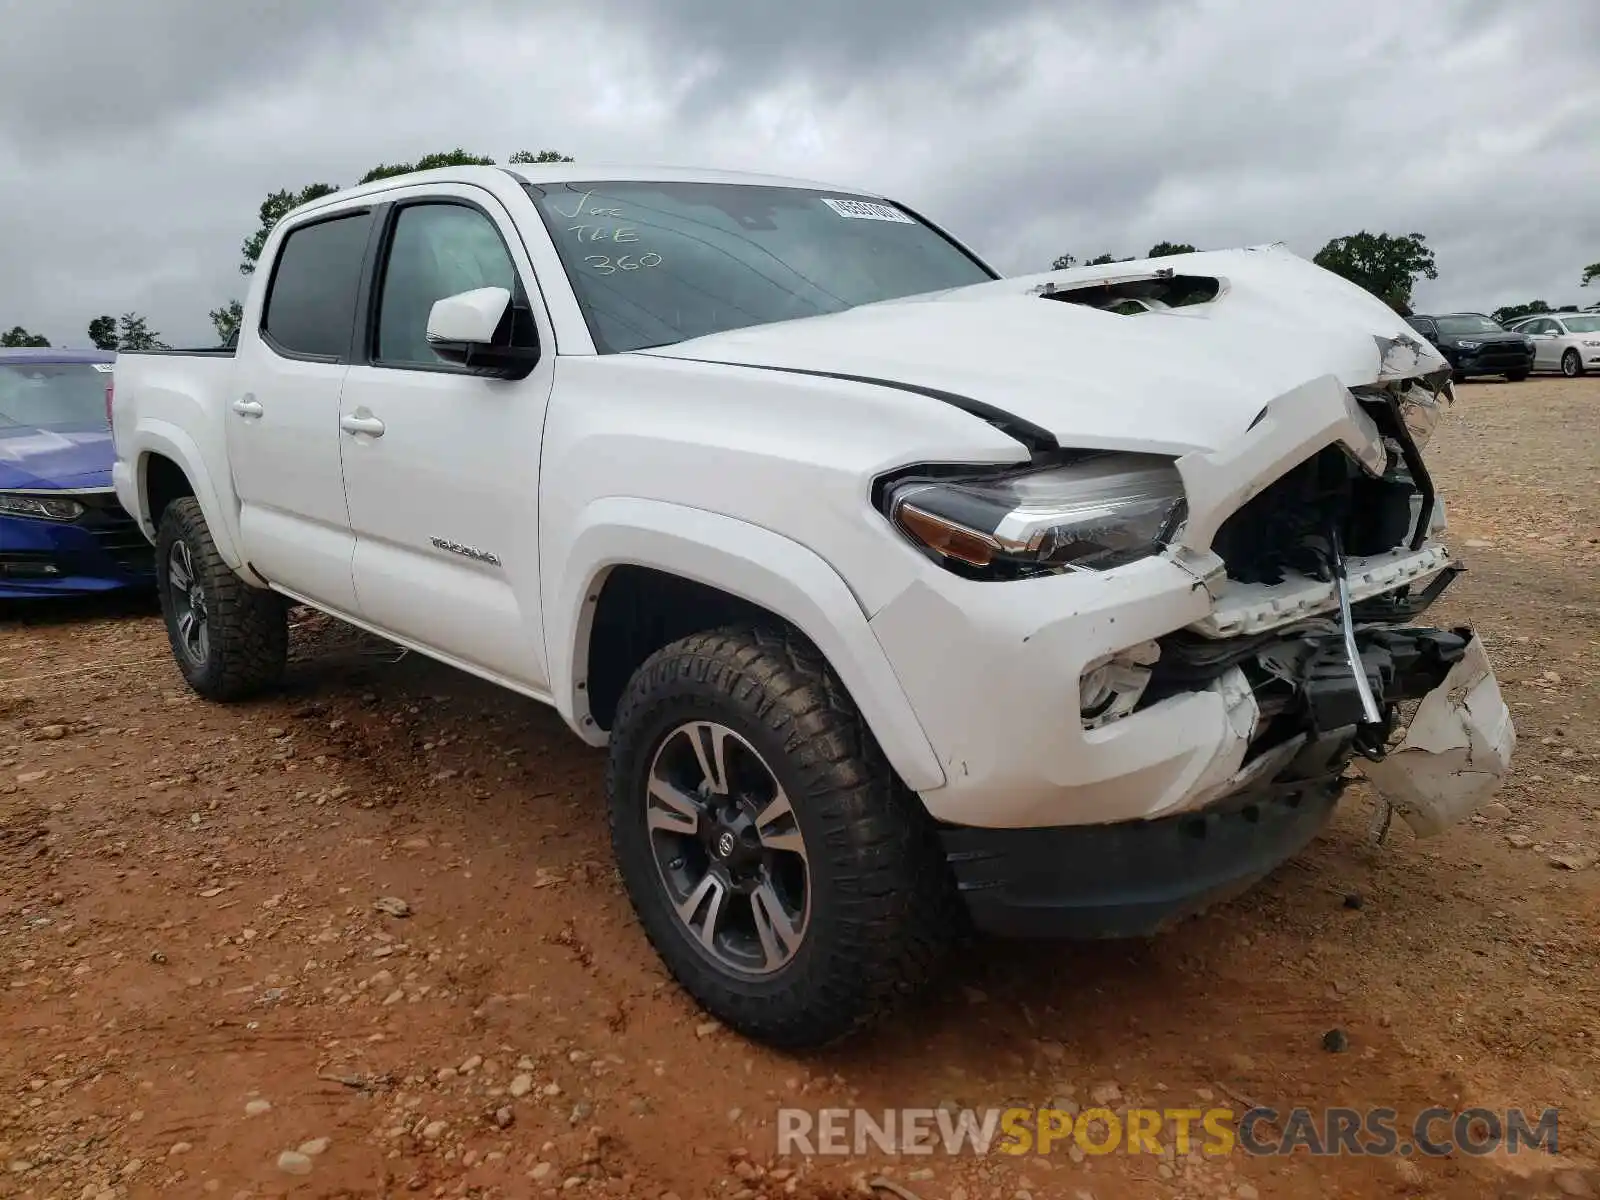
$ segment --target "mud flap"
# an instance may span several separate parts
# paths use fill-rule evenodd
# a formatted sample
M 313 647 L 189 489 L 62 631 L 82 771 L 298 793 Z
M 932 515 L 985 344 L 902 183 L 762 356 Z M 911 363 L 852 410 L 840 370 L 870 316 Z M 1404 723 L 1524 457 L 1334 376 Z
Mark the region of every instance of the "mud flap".
M 1363 772 L 1419 837 L 1436 835 L 1484 804 L 1508 773 L 1516 732 L 1480 638 L 1473 635 L 1463 655 L 1439 685 L 1422 700 L 1402 742 L 1381 761 L 1363 763 Z

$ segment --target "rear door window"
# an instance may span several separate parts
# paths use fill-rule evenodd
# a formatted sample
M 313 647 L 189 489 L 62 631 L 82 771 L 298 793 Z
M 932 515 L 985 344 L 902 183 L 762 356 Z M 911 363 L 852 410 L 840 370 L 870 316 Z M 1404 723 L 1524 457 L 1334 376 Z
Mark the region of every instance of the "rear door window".
M 348 356 L 362 266 L 373 217 L 369 210 L 308 224 L 292 231 L 283 242 L 275 264 L 261 325 L 265 340 L 279 353 L 294 357 L 341 361 Z

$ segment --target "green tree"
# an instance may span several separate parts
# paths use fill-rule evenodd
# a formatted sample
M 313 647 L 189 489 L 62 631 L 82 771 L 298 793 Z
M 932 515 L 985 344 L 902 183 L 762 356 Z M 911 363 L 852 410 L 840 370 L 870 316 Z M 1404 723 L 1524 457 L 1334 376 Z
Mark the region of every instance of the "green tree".
M 1547 303 L 1541 300 L 1535 300 L 1524 304 L 1503 306 L 1494 310 L 1491 315 L 1494 320 L 1502 324 L 1527 316 L 1547 313 L 1553 311 Z
M 45 348 L 50 346 L 49 339 L 41 335 L 32 334 L 23 327 L 19 325 L 0 334 L 0 347 L 7 348 Z
M 133 312 L 128 312 L 123 314 L 118 323 L 118 350 L 133 351 L 167 349 L 167 345 L 160 341 L 160 334 L 149 329 L 147 318 Z
M 1581 286 L 1587 286 L 1594 280 L 1600 277 L 1600 262 L 1596 262 L 1584 268 L 1582 277 Z
M 508 160 L 510 165 L 532 164 L 563 163 L 575 161 L 573 157 L 561 154 L 558 150 L 545 149 L 537 152 L 526 150 L 520 150 L 512 154 Z
M 113 316 L 106 314 L 91 319 L 87 328 L 88 336 L 95 348 L 106 351 L 115 351 L 118 347 L 117 322 Z
M 1146 257 L 1152 258 L 1191 253 L 1195 252 L 1196 247 L 1190 244 L 1161 241 L 1152 246 Z
M 210 311 L 209 316 L 213 324 L 220 342 L 226 343 L 237 330 L 242 319 L 242 303 L 237 299 L 232 299 L 224 306 Z
M 363 184 L 390 177 L 413 172 L 450 166 L 495 165 L 495 161 L 492 157 L 477 155 L 459 147 L 453 150 L 425 155 L 414 163 L 380 164 L 370 170 L 357 181 Z
M 1119 258 L 1109 253 L 1105 253 L 1084 261 L 1082 265 L 1089 266 L 1105 265 L 1123 261 L 1132 261 L 1128 258 Z M 1052 270 L 1062 270 L 1067 269 L 1077 264 L 1077 260 L 1072 254 L 1064 254 L 1057 257 L 1052 264 Z
M 1418 277 L 1438 279 L 1433 251 L 1425 245 L 1425 235 L 1416 232 L 1405 235 L 1372 234 L 1364 231 L 1332 239 L 1313 257 L 1316 264 L 1357 284 L 1383 300 L 1404 317 L 1410 315 L 1413 288 Z
M 337 186 L 324 183 L 314 183 L 297 190 L 280 190 L 269 195 L 261 204 L 258 212 L 259 226 L 241 245 L 242 260 L 239 267 L 241 274 L 249 275 L 253 272 L 272 229 L 287 214 L 304 203 L 337 192 Z

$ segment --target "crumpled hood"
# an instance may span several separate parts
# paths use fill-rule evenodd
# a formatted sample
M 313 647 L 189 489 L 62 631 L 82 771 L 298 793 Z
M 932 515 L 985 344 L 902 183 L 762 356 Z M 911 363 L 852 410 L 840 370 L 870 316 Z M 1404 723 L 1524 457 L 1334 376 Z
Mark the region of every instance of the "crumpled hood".
M 110 486 L 114 454 L 111 431 L 104 426 L 39 428 L 30 426 L 0 425 L 0 489 L 80 489 Z
M 1063 446 L 1175 454 L 1223 448 L 1245 432 L 1269 400 L 1313 379 L 1333 374 L 1347 387 L 1430 373 L 1446 362 L 1386 305 L 1362 289 L 1277 246 L 1191 254 L 1013 278 L 850 309 L 841 313 L 733 330 L 643 352 L 677 358 L 868 377 L 958 394 L 1007 412 L 1050 431 Z M 1058 298 L 1083 285 L 1153 277 L 1162 270 L 1219 280 L 1219 293 L 1207 303 L 1122 316 Z

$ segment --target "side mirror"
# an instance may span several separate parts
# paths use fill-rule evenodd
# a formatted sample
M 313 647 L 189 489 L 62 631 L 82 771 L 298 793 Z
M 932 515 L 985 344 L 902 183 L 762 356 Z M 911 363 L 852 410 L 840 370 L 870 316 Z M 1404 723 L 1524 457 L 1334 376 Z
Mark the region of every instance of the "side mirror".
M 426 328 L 426 343 L 443 359 L 495 377 L 511 379 L 524 378 L 538 361 L 539 349 L 530 312 L 519 311 L 508 288 L 485 287 L 443 298 L 433 303 Z

